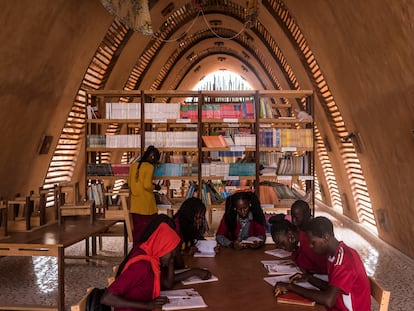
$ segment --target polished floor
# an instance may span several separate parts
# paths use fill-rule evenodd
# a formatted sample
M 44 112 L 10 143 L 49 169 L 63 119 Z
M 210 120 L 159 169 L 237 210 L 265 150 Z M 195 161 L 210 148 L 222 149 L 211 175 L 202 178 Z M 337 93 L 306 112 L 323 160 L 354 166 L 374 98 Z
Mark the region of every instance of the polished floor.
M 389 310 L 405 310 L 409 311 L 414 309 L 414 260 L 406 256 L 369 233 L 357 225 L 331 210 L 323 207 L 317 207 L 316 215 L 328 216 L 334 223 L 336 236 L 358 251 L 363 259 L 368 275 L 375 276 L 382 286 L 391 291 L 391 298 Z M 31 304 L 56 305 L 57 279 L 56 259 L 47 257 L 2 257 L 0 261 L 0 305 L 21 304 Z M 111 272 L 112 266 L 119 261 L 90 261 L 66 259 L 65 282 L 66 310 L 70 310 L 70 306 L 80 299 L 88 287 L 104 287 Z M 103 242 L 103 254 L 111 256 L 122 256 L 122 239 L 106 237 Z M 84 251 L 84 243 L 79 243 L 65 250 L 65 255 L 82 255 Z M 375 304 L 372 310 L 376 310 Z

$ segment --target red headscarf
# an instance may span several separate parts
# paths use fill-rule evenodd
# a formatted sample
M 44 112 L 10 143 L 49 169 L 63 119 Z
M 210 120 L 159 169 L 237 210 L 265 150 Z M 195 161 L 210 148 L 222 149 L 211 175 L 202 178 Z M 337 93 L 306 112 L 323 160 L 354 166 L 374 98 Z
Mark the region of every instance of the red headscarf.
M 180 238 L 174 230 L 169 225 L 165 223 L 161 223 L 148 239 L 148 240 L 139 245 L 140 248 L 145 251 L 146 255 L 139 255 L 130 259 L 125 265 L 122 273 L 132 264 L 139 260 L 146 260 L 150 262 L 154 275 L 153 300 L 160 295 L 160 257 L 161 257 L 174 250 L 178 246 L 180 242 Z

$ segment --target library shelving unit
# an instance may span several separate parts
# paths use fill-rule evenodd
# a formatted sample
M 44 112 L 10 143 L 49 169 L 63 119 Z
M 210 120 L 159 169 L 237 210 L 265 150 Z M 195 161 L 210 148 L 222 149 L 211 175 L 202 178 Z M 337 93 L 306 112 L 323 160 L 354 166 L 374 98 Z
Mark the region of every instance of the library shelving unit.
M 210 225 L 212 221 L 211 210 L 222 209 L 225 196 L 237 190 L 255 190 L 262 202 L 265 210 L 270 212 L 288 208 L 295 199 L 303 195 L 313 207 L 314 199 L 314 184 L 313 91 L 308 90 L 270 91 L 139 91 L 99 90 L 88 92 L 88 99 L 86 129 L 86 174 L 87 196 L 96 198 L 98 191 L 114 194 L 127 179 L 129 163 L 141 155 L 148 145 L 155 145 L 162 153 L 161 164 L 155 169 L 154 182 L 161 182 L 162 189 L 173 208 L 177 208 L 186 197 L 199 196 L 208 206 Z M 101 195 L 101 203 L 98 198 L 97 204 L 107 204 Z

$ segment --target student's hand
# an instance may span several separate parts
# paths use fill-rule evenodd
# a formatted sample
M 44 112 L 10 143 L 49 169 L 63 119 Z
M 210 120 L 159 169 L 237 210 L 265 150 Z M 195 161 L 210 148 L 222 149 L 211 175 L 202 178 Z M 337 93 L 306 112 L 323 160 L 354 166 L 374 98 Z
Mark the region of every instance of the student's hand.
M 218 254 L 219 253 L 221 249 L 221 246 L 218 242 L 217 244 L 214 248 L 215 253 Z
M 191 246 L 188 251 L 189 255 L 194 255 L 194 252 L 195 254 L 198 250 L 199 249 L 195 246 Z
M 156 309 L 158 310 L 162 310 L 162 306 L 167 303 L 169 302 L 169 300 L 167 296 L 160 296 L 156 298 L 148 303 L 148 310 Z
M 239 250 L 247 248 L 247 245 L 243 243 L 240 243 L 242 242 L 237 240 L 233 242 L 233 248 L 237 250 Z
M 206 280 L 211 278 L 212 274 L 209 270 L 205 269 L 196 268 L 191 270 L 195 271 L 194 272 L 194 276 L 195 275 L 202 279 L 202 280 Z
M 260 248 L 264 243 L 263 241 L 255 241 L 251 244 L 248 244 L 247 246 L 254 249 Z
M 275 297 L 276 297 L 287 292 L 288 289 L 287 288 L 289 284 L 290 283 L 281 282 L 277 282 L 273 288 L 273 292 Z

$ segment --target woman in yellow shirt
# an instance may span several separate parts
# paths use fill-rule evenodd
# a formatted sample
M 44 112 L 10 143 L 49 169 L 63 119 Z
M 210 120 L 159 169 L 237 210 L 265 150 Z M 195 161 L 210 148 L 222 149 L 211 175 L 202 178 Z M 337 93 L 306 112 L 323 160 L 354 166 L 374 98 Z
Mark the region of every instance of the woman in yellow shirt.
M 155 187 L 153 181 L 154 165 L 160 160 L 160 153 L 158 149 L 151 145 L 146 150 L 140 160 L 132 164 L 129 171 L 128 182 L 130 193 L 130 211 L 133 223 L 133 240 L 134 246 L 139 241 L 145 229 L 152 219 L 156 216 L 158 211 L 156 205 L 155 197 L 153 191 Z

